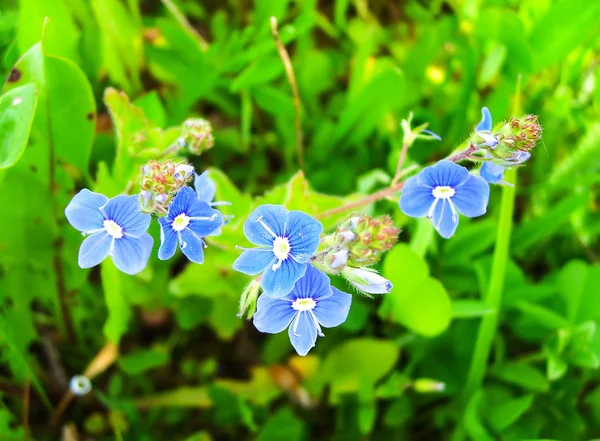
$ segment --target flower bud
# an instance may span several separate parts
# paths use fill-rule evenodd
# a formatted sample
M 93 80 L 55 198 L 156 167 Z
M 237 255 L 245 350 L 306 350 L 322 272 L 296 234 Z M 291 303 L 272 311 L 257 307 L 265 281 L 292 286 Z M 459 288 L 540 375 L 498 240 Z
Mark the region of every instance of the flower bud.
M 247 319 L 251 319 L 254 313 L 256 307 L 256 303 L 260 292 L 260 288 L 261 284 L 259 278 L 253 280 L 247 285 L 242 294 L 240 300 L 239 308 L 238 317 L 243 317 Z
M 186 164 L 174 162 L 170 160 L 158 161 L 152 160 L 141 167 L 140 196 L 140 203 L 142 212 L 162 216 L 167 212 L 169 204 L 174 196 L 187 182 L 193 174 L 194 170 L 193 166 Z
M 200 118 L 189 118 L 182 124 L 183 132 L 178 141 L 180 145 L 186 147 L 193 155 L 199 155 L 214 146 L 214 142 L 211 125 L 207 120 Z
M 346 264 L 348 260 L 349 250 L 343 249 L 339 251 L 327 256 L 327 260 L 331 269 L 336 270 L 341 270 Z
M 517 165 L 522 163 L 527 160 L 531 156 L 528 151 L 535 147 L 536 143 L 541 137 L 541 128 L 536 115 L 526 115 L 519 118 L 510 118 L 509 121 L 498 127 L 491 132 L 483 131 L 476 132 L 471 138 L 471 144 L 487 149 L 494 163 L 505 166 Z
M 417 392 L 422 393 L 443 392 L 445 389 L 445 383 L 436 380 L 425 378 L 418 378 L 413 383 L 413 389 Z
M 76 375 L 70 380 L 69 387 L 71 391 L 74 395 L 81 396 L 85 395 L 90 392 L 92 387 L 91 382 L 88 378 L 82 375 Z
M 336 238 L 335 242 L 339 245 L 344 247 L 350 251 L 349 262 L 352 266 L 359 267 L 372 265 L 378 261 L 382 253 L 391 249 L 396 242 L 400 230 L 394 227 L 390 216 L 380 216 L 375 218 L 365 215 L 361 215 L 350 219 L 341 225 L 336 232 Z
M 376 271 L 370 269 L 347 267 L 342 271 L 342 275 L 356 288 L 363 293 L 372 294 L 386 294 L 390 292 L 393 286 L 391 282 L 378 274 Z

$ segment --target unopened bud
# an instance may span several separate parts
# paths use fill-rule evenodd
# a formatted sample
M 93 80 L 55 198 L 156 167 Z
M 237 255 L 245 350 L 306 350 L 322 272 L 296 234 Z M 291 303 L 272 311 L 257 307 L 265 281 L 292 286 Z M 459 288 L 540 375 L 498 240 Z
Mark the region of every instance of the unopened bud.
M 378 261 L 382 253 L 391 249 L 396 242 L 400 230 L 394 227 L 391 218 L 388 216 L 373 217 L 365 215 L 361 215 L 350 219 L 339 226 L 336 235 L 336 244 L 343 246 L 350 251 L 349 262 L 354 267 L 370 266 Z
M 422 393 L 443 392 L 445 389 L 445 383 L 436 380 L 425 378 L 418 378 L 413 383 L 413 389 L 417 392 Z
M 251 319 L 254 313 L 256 307 L 256 303 L 260 292 L 260 288 L 261 284 L 259 279 L 254 279 L 248 284 L 242 293 L 240 300 L 239 309 L 237 316 L 241 318 Z
M 342 271 L 342 275 L 356 288 L 363 293 L 372 294 L 386 294 L 390 292 L 393 287 L 392 283 L 388 280 L 381 276 L 375 271 L 370 269 L 347 267 Z
M 170 160 L 158 161 L 152 160 L 141 167 L 140 196 L 140 203 L 142 212 L 162 216 L 168 211 L 168 207 L 175 194 L 184 186 L 194 173 L 194 168 L 190 165 L 181 163 L 177 163 Z
M 330 255 L 327 259 L 329 263 L 330 268 L 334 270 L 339 270 L 343 268 L 346 264 L 348 260 L 349 250 L 343 249 L 339 251 Z
M 74 395 L 81 396 L 85 395 L 90 392 L 92 387 L 91 382 L 88 378 L 82 375 L 76 375 L 70 380 L 69 387 L 71 391 Z
M 212 133 L 212 126 L 207 120 L 200 118 L 190 118 L 185 121 L 182 127 L 183 129 L 183 133 L 179 139 L 180 145 L 187 147 L 192 154 L 199 155 L 210 148 L 214 145 L 214 141 Z

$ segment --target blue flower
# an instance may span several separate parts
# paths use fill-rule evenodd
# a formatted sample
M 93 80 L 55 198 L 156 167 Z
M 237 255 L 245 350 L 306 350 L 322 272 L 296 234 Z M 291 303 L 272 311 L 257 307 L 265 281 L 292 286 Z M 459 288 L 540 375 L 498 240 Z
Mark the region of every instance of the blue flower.
M 261 332 L 268 333 L 279 333 L 289 327 L 288 334 L 292 344 L 299 355 L 305 356 L 315 344 L 317 336 L 324 336 L 321 327 L 331 328 L 342 324 L 347 318 L 353 296 L 330 286 L 330 280 L 326 275 L 309 265 L 304 276 L 299 279 L 290 293 L 280 298 L 275 299 L 265 295 L 260 296 L 257 303 L 257 310 L 253 319 L 255 327 Z
M 491 132 L 492 128 L 492 117 L 490 111 L 486 106 L 481 109 L 482 115 L 482 119 L 475 128 L 476 134 L 480 136 L 484 141 L 482 145 L 492 148 L 498 144 L 498 140 L 493 135 Z
M 449 239 L 455 232 L 459 222 L 458 213 L 471 217 L 481 216 L 486 212 L 489 196 L 489 185 L 484 179 L 478 176 L 471 175 L 466 168 L 446 160 L 442 160 L 433 166 L 424 168 L 418 175 L 409 179 L 404 186 L 402 195 L 399 202 L 401 210 L 408 216 L 419 218 L 425 216 L 432 220 L 434 226 L 441 236 Z
M 140 212 L 139 195 L 127 196 L 123 195 L 115 197 L 109 200 L 106 196 L 85 189 L 76 194 L 65 210 L 66 217 L 70 224 L 85 235 L 90 235 L 83 242 L 79 251 L 78 263 L 81 268 L 89 268 L 97 265 L 110 255 L 117 268 L 126 274 L 135 274 L 143 270 L 147 264 L 153 245 L 153 238 L 147 232 L 152 216 Z
M 244 232 L 249 241 L 260 248 L 246 249 L 233 265 L 233 269 L 249 275 L 256 275 L 262 272 L 261 285 L 264 292 L 270 297 L 282 297 L 289 293 L 298 279 L 304 275 L 308 263 L 318 248 L 323 227 L 319 222 L 310 216 L 300 211 L 288 211 L 285 207 L 277 205 L 262 205 L 252 212 L 244 224 Z
M 227 205 L 231 205 L 230 202 L 218 201 L 214 201 L 216 194 L 216 184 L 209 177 L 209 171 L 207 170 L 200 175 L 195 174 L 194 186 L 198 198 L 208 203 L 212 207 Z M 219 236 L 222 232 L 222 228 L 218 228 L 209 236 Z M 224 216 L 224 224 L 228 224 L 228 216 Z
M 202 238 L 208 236 L 223 225 L 223 216 L 206 202 L 197 198 L 196 193 L 189 187 L 183 187 L 178 192 L 170 206 L 166 218 L 158 218 L 161 228 L 161 244 L 158 254 L 159 259 L 164 260 L 170 259 L 175 253 L 178 242 L 184 255 L 191 261 L 197 263 L 203 263 L 204 257 L 203 248 L 205 244 Z

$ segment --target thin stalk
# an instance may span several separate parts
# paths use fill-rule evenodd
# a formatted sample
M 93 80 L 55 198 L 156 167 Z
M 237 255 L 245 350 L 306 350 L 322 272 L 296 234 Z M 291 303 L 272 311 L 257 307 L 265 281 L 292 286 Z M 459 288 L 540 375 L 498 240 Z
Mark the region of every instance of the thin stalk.
M 300 169 L 304 169 L 303 137 L 301 123 L 301 102 L 291 60 L 289 55 L 279 36 L 276 17 L 271 17 L 270 21 L 272 34 L 276 44 L 279 55 L 283 63 L 292 91 L 295 114 L 296 140 L 296 145 L 298 165 Z
M 397 166 L 396 172 L 391 184 L 392 188 L 399 181 L 401 174 L 407 151 L 409 147 L 409 143 L 408 142 L 404 142 L 400 153 L 399 160 Z
M 516 169 L 507 169 L 505 173 L 507 180 L 515 183 L 515 187 L 504 186 L 503 188 L 498 227 L 492 265 L 492 270 L 487 294 L 484 301 L 494 312 L 483 317 L 478 333 L 473 356 L 464 393 L 465 400 L 469 399 L 477 390 L 481 386 L 486 370 L 490 352 L 497 328 L 499 311 L 501 302 L 507 264 L 509 257 L 509 252 L 515 196 L 516 178 Z
M 209 45 L 206 41 L 190 23 L 185 16 L 178 8 L 172 0 L 161 0 L 162 2 L 176 20 L 189 35 L 196 40 L 201 51 L 205 52 L 209 49 Z

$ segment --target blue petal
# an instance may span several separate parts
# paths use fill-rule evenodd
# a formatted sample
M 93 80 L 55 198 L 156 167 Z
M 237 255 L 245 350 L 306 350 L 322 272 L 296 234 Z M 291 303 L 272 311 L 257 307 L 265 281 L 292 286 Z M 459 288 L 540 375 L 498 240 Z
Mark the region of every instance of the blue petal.
M 82 189 L 77 195 L 76 194 L 65 209 L 65 215 L 70 224 L 79 231 L 88 231 L 103 228 L 103 223 L 105 218 L 99 208 L 108 202 L 108 198 L 102 194 L 94 193 L 86 189 Z
M 488 108 L 484 106 L 481 110 L 482 115 L 482 119 L 476 127 L 475 130 L 476 132 L 481 131 L 491 131 L 492 129 L 492 117 L 490 112 Z
M 288 333 L 292 344 L 298 354 L 302 356 L 306 355 L 315 344 L 317 336 L 317 330 L 314 322 L 307 312 L 301 312 L 297 318 L 293 320 L 289 327 Z M 296 327 L 296 319 L 298 321 Z
M 296 282 L 294 287 L 289 296 L 291 299 L 304 298 L 312 298 L 315 300 L 323 299 L 333 295 L 330 285 L 330 279 L 322 272 L 311 265 L 308 265 L 305 274 Z
M 199 264 L 203 263 L 204 259 L 204 252 L 203 254 L 204 243 L 201 237 L 196 234 L 189 228 L 185 228 L 184 230 L 180 232 L 181 243 L 180 244 L 180 248 L 185 256 L 191 261 Z
M 109 254 L 111 245 L 114 238 L 104 232 L 100 232 L 87 237 L 83 242 L 79 250 L 78 263 L 81 268 L 89 268 L 97 265 L 105 259 Z
M 433 132 L 427 129 L 425 129 L 420 132 L 423 133 L 424 133 L 430 136 L 439 141 L 443 140 L 442 139 L 441 136 L 440 136 Z
M 196 175 L 194 183 L 194 187 L 198 198 L 210 204 L 214 199 L 216 194 L 216 184 L 209 177 L 209 171 L 207 170 L 200 175 Z
M 188 212 L 194 203 L 198 201 L 196 193 L 189 187 L 185 186 L 180 189 L 174 199 L 169 208 L 167 219 L 172 222 L 177 216 L 181 214 L 185 214 L 189 216 Z
M 282 262 L 281 266 L 275 270 L 269 268 L 263 273 L 261 285 L 265 293 L 270 297 L 277 298 L 284 296 L 291 292 L 295 284 L 304 274 L 308 265 L 298 263 L 292 259 L 288 258 Z
M 276 259 L 272 250 L 262 249 L 250 249 L 244 251 L 236 260 L 233 264 L 233 269 L 240 272 L 250 275 L 255 275 L 263 272 L 266 268 L 270 268 L 271 265 L 275 263 Z
M 489 184 L 482 177 L 471 175 L 468 181 L 462 186 L 456 189 L 456 194 L 451 198 L 454 205 L 459 212 L 468 217 L 476 217 L 485 214 L 488 203 L 490 191 Z
M 324 299 L 318 301 L 316 306 L 313 312 L 317 319 L 321 325 L 328 328 L 337 326 L 343 323 L 347 318 L 350 308 L 352 300 L 352 295 L 343 292 L 332 286 L 333 295 Z
M 417 176 L 417 183 L 421 186 L 435 187 L 438 186 L 448 186 L 455 188 L 466 182 L 469 178 L 470 174 L 466 168 L 452 162 L 446 160 L 442 160 L 435 164 L 435 165 L 424 168 Z
M 505 167 L 491 162 L 485 162 L 482 166 L 480 172 L 480 176 L 486 180 L 487 182 L 495 184 L 502 181 L 504 173 Z
M 151 221 L 151 215 L 141 213 L 140 208 L 139 195 L 133 195 L 129 196 L 122 195 L 112 198 L 102 209 L 106 215 L 106 218 L 112 220 L 116 223 L 123 229 L 123 233 L 131 237 L 140 237 L 147 231 Z
M 440 235 L 446 239 L 452 237 L 456 230 L 459 220 L 458 213 L 453 213 L 450 205 L 446 199 L 439 199 L 433 213 L 432 220 L 434 226 Z
M 264 228 L 263 223 L 278 237 L 283 237 L 285 232 L 285 227 L 289 212 L 285 207 L 277 205 L 262 205 L 252 212 L 244 224 L 244 232 L 248 240 L 255 245 L 272 246 L 274 238 L 271 233 Z
M 254 326 L 261 332 L 266 333 L 279 333 L 286 329 L 290 324 L 296 312 L 292 307 L 290 299 L 275 299 L 271 298 L 266 295 L 262 295 L 258 298 L 257 305 L 257 310 L 253 317 Z
M 114 251 L 112 257 L 114 263 L 117 268 L 123 272 L 130 275 L 136 274 L 143 270 L 146 266 L 153 246 L 153 238 L 147 233 L 138 238 L 130 237 L 126 236 L 115 241 Z
M 425 216 L 434 200 L 431 188 L 424 186 L 418 186 L 417 177 L 411 177 L 406 183 L 403 188 L 399 203 L 401 211 L 405 214 L 412 217 L 419 218 Z
M 169 221 L 165 218 L 160 218 L 158 219 L 161 229 L 161 244 L 158 253 L 158 258 L 162 260 L 167 260 L 171 258 L 175 254 L 178 238 L 176 233 L 171 227 Z
M 312 257 L 317 250 L 320 242 L 320 235 L 323 230 L 322 224 L 311 216 L 300 211 L 291 211 L 288 216 L 287 224 L 285 233 L 290 243 L 292 257 L 299 263 L 307 263 Z
M 220 212 L 210 207 L 210 205 L 206 202 L 197 199 L 193 201 L 188 209 L 187 215 L 191 218 L 188 227 L 191 230 L 197 235 L 201 237 L 209 236 L 219 229 L 223 224 L 223 217 Z

